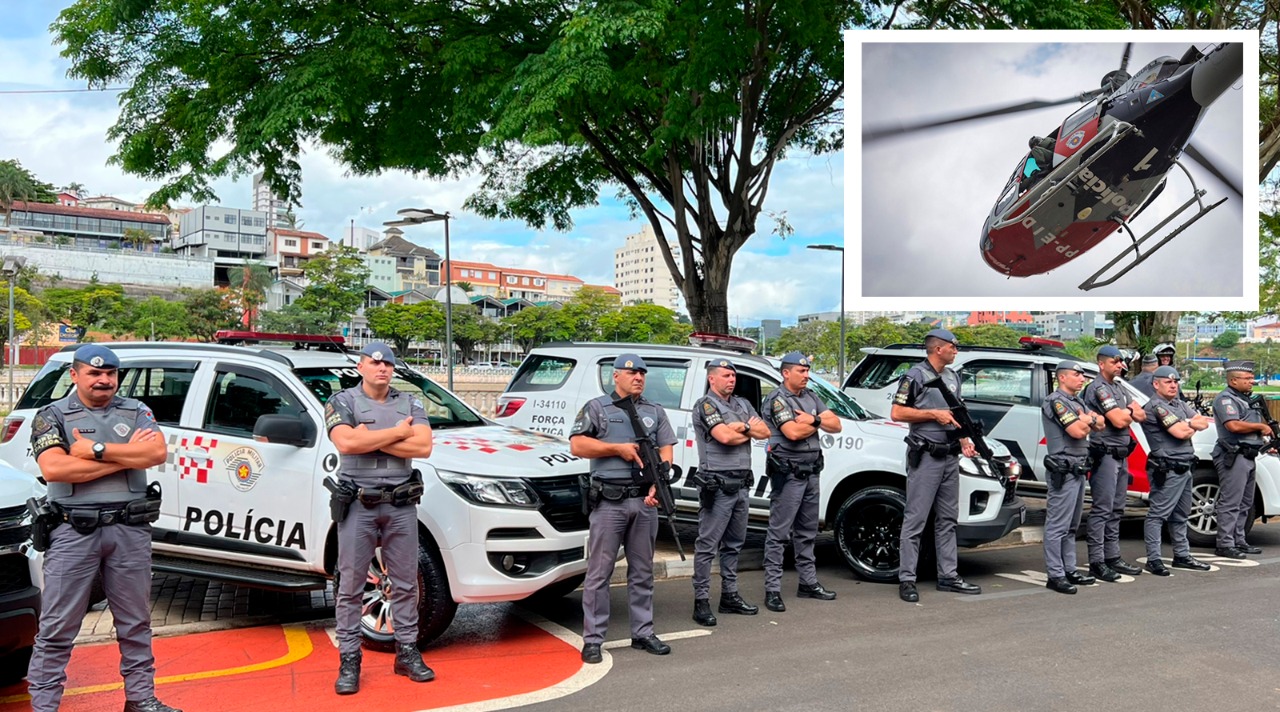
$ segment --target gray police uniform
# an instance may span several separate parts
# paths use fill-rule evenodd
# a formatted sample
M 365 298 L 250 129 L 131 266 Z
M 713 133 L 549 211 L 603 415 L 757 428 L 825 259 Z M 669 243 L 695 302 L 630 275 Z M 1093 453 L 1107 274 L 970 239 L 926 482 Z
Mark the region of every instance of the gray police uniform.
M 350 506 L 347 516 L 337 525 L 338 555 L 337 562 L 338 584 L 335 600 L 335 615 L 340 655 L 360 653 L 361 637 L 359 624 L 362 612 L 362 599 L 371 560 L 380 540 L 382 560 L 391 583 L 391 610 L 396 644 L 416 644 L 418 632 L 417 582 L 418 570 L 417 506 L 397 506 L 389 502 L 366 506 L 357 499 Z M 383 403 L 373 400 L 358 385 L 333 395 L 326 404 L 325 413 L 327 432 L 339 425 L 364 426 L 370 430 L 388 429 L 411 416 L 413 426 L 430 424 L 422 403 L 410 395 L 390 387 Z M 406 482 L 413 473 L 411 460 L 377 451 L 358 455 L 341 455 L 339 479 L 357 488 L 390 489 Z
M 1101 564 L 1121 557 L 1119 546 L 1119 525 L 1126 504 L 1129 475 L 1126 465 L 1133 441 L 1128 427 L 1116 428 L 1107 420 L 1104 430 L 1090 432 L 1089 445 L 1093 461 L 1098 464 L 1092 468 L 1089 485 L 1092 502 L 1087 524 L 1088 557 L 1091 564 Z M 1105 421 L 1109 411 L 1118 409 L 1127 411 L 1132 400 L 1124 388 L 1117 383 L 1109 383 L 1101 376 L 1089 383 L 1083 391 L 1082 400 L 1089 409 L 1102 415 Z
M 785 542 L 789 540 L 793 542 L 796 569 L 801 585 L 817 586 L 814 546 L 819 524 L 819 478 L 822 455 L 819 432 L 801 440 L 790 440 L 781 431 L 780 426 L 793 420 L 798 412 L 804 411 L 817 419 L 830 409 L 807 387 L 794 395 L 781 385 L 767 396 L 761 404 L 762 418 L 771 432 L 767 446 L 771 455 L 810 474 L 788 474 L 782 487 L 772 487 L 770 491 L 771 502 L 764 560 L 766 592 L 780 593 Z
M 1265 442 L 1261 433 L 1233 433 L 1225 427 L 1226 422 L 1237 420 L 1249 423 L 1263 423 L 1262 415 L 1250 407 L 1247 396 L 1227 387 L 1214 398 L 1213 409 L 1218 438 L 1213 454 L 1220 487 L 1215 509 L 1218 530 L 1216 544 L 1217 548 L 1232 548 L 1246 544 L 1245 535 L 1248 520 L 1252 513 L 1255 485 L 1255 458 Z M 1235 450 L 1235 458 L 1230 467 L 1225 466 L 1231 450 Z
M 959 441 L 952 439 L 955 428 L 932 421 L 909 423 L 911 439 L 924 439 L 938 455 L 924 451 L 917 467 L 911 467 L 909 457 L 906 492 L 906 508 L 900 536 L 900 564 L 898 574 L 900 582 L 916 582 L 921 536 L 931 509 L 936 513 L 934 534 L 937 553 L 937 575 L 941 581 L 957 578 L 957 548 L 955 530 L 958 513 Z M 959 377 L 950 367 L 944 367 L 940 375 L 927 360 L 913 366 L 901 379 L 893 404 L 923 410 L 950 410 L 945 398 L 939 389 L 924 386 L 938 377 L 959 398 Z
M 709 599 L 711 565 L 718 545 L 722 595 L 737 592 L 737 571 L 739 554 L 745 540 L 748 517 L 748 501 L 752 480 L 750 439 L 738 445 L 724 445 L 712 436 L 711 429 L 720 424 L 745 424 L 758 415 L 751 404 L 742 397 L 731 394 L 727 401 L 710 392 L 695 403 L 693 409 L 693 423 L 699 456 L 699 468 L 696 476 L 703 482 L 714 484 L 714 498 L 700 509 L 698 538 L 695 544 L 693 584 L 695 599 Z
M 1176 464 L 1176 469 L 1186 468 L 1184 472 L 1166 470 L 1164 484 L 1151 483 L 1149 506 L 1144 522 L 1144 536 L 1148 561 L 1160 559 L 1162 529 L 1167 520 L 1175 558 L 1190 557 L 1190 550 L 1187 535 L 1187 524 L 1192 498 L 1192 481 L 1195 458 L 1194 447 L 1190 439 L 1181 439 L 1169 434 L 1168 429 L 1179 422 L 1189 420 L 1196 415 L 1190 405 L 1181 400 L 1167 401 L 1158 395 L 1145 406 L 1146 418 L 1142 425 L 1151 451 L 1148 458 L 1148 474 L 1152 473 L 1153 459 L 1166 458 Z
M 615 501 L 602 496 L 589 514 L 588 568 L 582 595 L 584 620 L 583 629 L 584 644 L 601 644 L 606 636 L 610 612 L 609 584 L 615 565 L 619 545 L 625 548 L 631 634 L 632 639 L 643 639 L 653 634 L 653 561 L 658 519 L 656 508 L 645 505 L 644 500 L 650 488 L 650 484 L 638 484 L 633 474 L 639 472 L 633 464 L 619 457 L 591 458 L 590 471 L 592 479 L 609 486 L 611 492 L 624 494 Z M 598 397 L 586 403 L 576 418 L 569 437 L 581 435 L 612 444 L 636 442 L 636 435 L 629 414 L 613 404 L 616 393 Z M 676 437 L 663 407 L 639 396 L 635 401 L 636 412 L 655 448 L 675 445 Z
M 1088 455 L 1088 437 L 1075 438 L 1066 433 L 1066 428 L 1076 422 L 1087 409 L 1078 396 L 1056 390 L 1043 401 L 1042 416 L 1046 441 L 1046 460 L 1053 458 L 1064 465 L 1066 470 L 1060 487 L 1054 485 L 1053 476 L 1049 476 L 1044 535 L 1044 548 L 1047 574 L 1051 578 L 1064 578 L 1068 572 L 1075 572 L 1077 563 L 1076 536 L 1081 517 Z M 1046 461 L 1046 470 L 1052 466 Z
M 1130 381 L 1131 385 L 1149 398 L 1155 397 L 1155 392 L 1153 384 L 1153 371 L 1143 371 L 1136 376 Z
M 121 669 L 127 701 L 142 702 L 154 697 L 154 658 L 151 646 L 150 607 L 151 575 L 151 524 L 100 523 L 91 533 L 82 534 L 65 521 L 54 529 L 43 562 L 44 587 L 40 625 L 29 667 L 28 687 L 34 712 L 58 710 L 66 677 L 65 671 L 86 610 L 92 585 L 99 572 L 113 617 L 121 656 Z M 139 401 L 116 396 L 104 409 L 91 409 L 82 403 L 75 392 L 39 410 L 33 421 L 31 441 L 33 458 L 54 447 L 69 451 L 75 429 L 87 439 L 107 444 L 127 443 L 136 431 L 159 430 L 151 410 Z M 48 501 L 63 510 L 115 510 L 146 495 L 146 473 L 142 470 L 125 470 L 84 483 L 48 483 Z

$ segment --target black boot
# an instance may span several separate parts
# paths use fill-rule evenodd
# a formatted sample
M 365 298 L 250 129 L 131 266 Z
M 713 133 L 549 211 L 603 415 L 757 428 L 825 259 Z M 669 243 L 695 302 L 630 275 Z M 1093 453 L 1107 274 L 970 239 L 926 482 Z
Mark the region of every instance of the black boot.
M 153 696 L 153 697 L 140 701 L 126 701 L 124 708 L 124 712 L 182 712 L 181 710 L 169 706 L 163 703 Z
M 423 661 L 421 654 L 413 643 L 397 644 L 397 652 L 394 667 L 394 674 L 406 676 L 414 682 L 427 682 L 435 679 L 435 674 Z
M 738 592 L 732 592 L 730 593 L 722 593 L 718 607 L 718 612 L 723 613 L 731 613 L 743 615 L 756 615 L 759 610 L 757 606 L 749 604 L 742 599 Z
M 712 613 L 710 609 L 709 599 L 704 599 L 700 598 L 695 600 L 694 612 L 692 617 L 695 622 L 703 626 L 712 627 L 717 624 L 717 619 Z
M 1139 576 L 1142 572 L 1142 568 L 1129 563 L 1122 558 L 1118 557 L 1113 559 L 1106 559 L 1105 564 L 1118 573 L 1133 576 Z
M 780 592 L 770 591 L 766 591 L 765 596 L 765 605 L 770 611 L 777 612 L 785 612 L 786 608 L 782 598 Z
M 335 684 L 335 692 L 340 695 L 354 694 L 358 692 L 362 657 L 360 652 L 341 654 L 340 659 L 340 668 L 338 678 Z
M 1094 562 L 1089 564 L 1089 572 L 1097 579 L 1106 582 L 1115 582 L 1120 580 L 1121 575 L 1114 569 L 1105 563 Z

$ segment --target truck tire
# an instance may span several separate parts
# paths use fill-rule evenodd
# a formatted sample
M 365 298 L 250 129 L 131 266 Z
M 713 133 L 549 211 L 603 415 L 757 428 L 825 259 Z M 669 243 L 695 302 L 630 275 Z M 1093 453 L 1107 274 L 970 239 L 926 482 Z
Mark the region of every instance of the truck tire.
M 6 686 L 18 683 L 26 676 L 31 655 L 33 651 L 32 646 L 0 656 L 0 687 Z
M 1188 539 L 1191 547 L 1212 549 L 1216 547 L 1217 523 L 1215 509 L 1220 490 L 1216 470 L 1210 467 L 1199 467 L 1194 473 L 1192 483 L 1192 499 L 1191 510 L 1188 517 Z M 1257 511 L 1258 498 L 1255 494 L 1253 511 L 1249 513 L 1245 526 L 1246 534 L 1252 530 Z
M 905 509 L 905 492 L 897 487 L 887 486 L 875 486 L 856 491 L 840 506 L 835 519 L 834 531 L 837 544 L 845 562 L 856 575 L 869 581 L 881 583 L 897 583 L 898 576 L 900 536 Z M 932 540 L 932 535 L 926 531 L 922 539 Z
M 430 543 L 420 540 L 418 551 L 418 647 L 424 647 L 444 633 L 452 622 L 457 610 L 457 604 L 452 598 L 446 571 L 438 553 Z M 389 600 L 390 586 L 381 563 L 381 549 L 377 548 L 371 564 L 362 603 L 361 632 L 366 646 L 374 650 L 393 651 L 395 647 L 394 626 Z

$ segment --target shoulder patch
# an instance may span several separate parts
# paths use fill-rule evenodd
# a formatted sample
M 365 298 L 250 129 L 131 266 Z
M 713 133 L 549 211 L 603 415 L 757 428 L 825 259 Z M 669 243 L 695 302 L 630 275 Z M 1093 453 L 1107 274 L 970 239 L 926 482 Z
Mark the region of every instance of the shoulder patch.
M 773 419 L 776 424 L 781 424 L 793 420 L 795 416 L 793 412 L 781 396 L 774 398 L 771 404 L 771 414 Z
M 1155 409 L 1156 419 L 1166 430 L 1181 420 L 1178 414 L 1163 405 L 1158 404 Z
M 44 416 L 42 412 L 37 412 L 33 419 L 32 428 L 32 435 L 39 436 L 52 429 L 53 423 Z
M 330 429 L 341 423 L 341 417 L 337 412 L 332 398 L 325 406 L 324 417 L 326 427 Z
M 898 389 L 893 400 L 894 404 L 902 406 L 909 406 L 911 403 L 911 386 L 912 382 L 905 374 L 900 380 Z
M 1238 416 L 1238 411 L 1236 407 L 1234 402 L 1230 399 L 1226 399 L 1223 405 L 1223 410 L 1226 415 L 1234 416 Z
M 703 414 L 709 417 L 715 415 L 717 411 L 714 405 L 708 400 L 704 400 L 702 406 Z
M 1060 400 L 1054 400 L 1053 405 L 1054 409 L 1057 414 L 1061 415 L 1067 412 L 1065 404 Z

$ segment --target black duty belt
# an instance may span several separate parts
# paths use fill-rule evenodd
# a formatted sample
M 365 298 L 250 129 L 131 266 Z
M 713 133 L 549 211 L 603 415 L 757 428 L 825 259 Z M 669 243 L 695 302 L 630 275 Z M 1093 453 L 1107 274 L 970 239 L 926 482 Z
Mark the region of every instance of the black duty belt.
M 612 501 L 619 501 L 623 499 L 646 497 L 650 489 L 650 484 L 633 484 L 623 485 L 595 479 L 591 485 L 599 490 L 602 498 Z
M 715 476 L 728 479 L 737 479 L 744 480 L 751 477 L 753 473 L 750 469 L 732 470 L 705 470 L 700 470 L 704 475 L 711 476 Z

